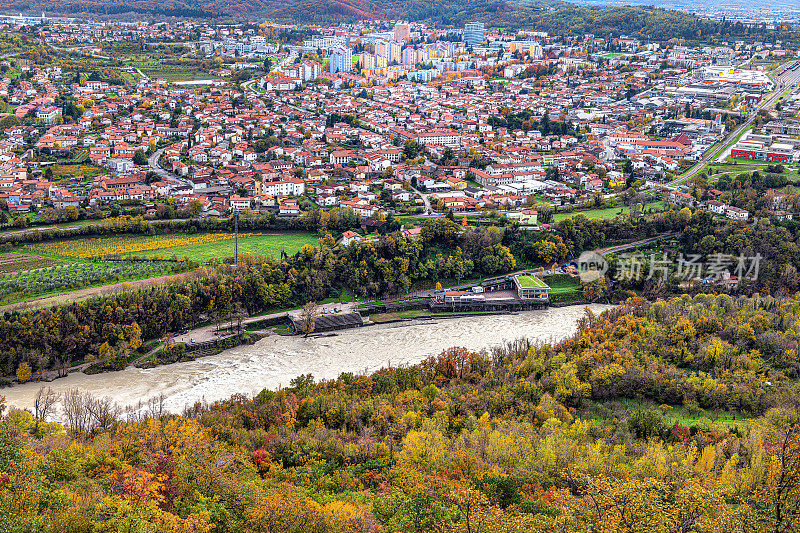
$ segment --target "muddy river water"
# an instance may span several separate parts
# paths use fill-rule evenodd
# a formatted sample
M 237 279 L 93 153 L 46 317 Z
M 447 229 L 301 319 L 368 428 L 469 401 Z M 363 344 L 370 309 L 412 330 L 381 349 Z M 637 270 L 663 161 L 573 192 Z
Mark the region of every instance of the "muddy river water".
M 472 350 L 482 350 L 522 338 L 538 342 L 556 342 L 573 334 L 584 311 L 583 305 L 522 312 L 516 314 L 402 322 L 341 331 L 334 336 L 310 338 L 282 336 L 267 337 L 252 345 L 238 347 L 213 356 L 149 369 L 129 368 L 121 371 L 92 375 L 74 373 L 50 384 L 58 393 L 76 387 L 100 397 L 109 397 L 122 408 L 164 394 L 166 408 L 176 413 L 199 400 L 212 401 L 226 398 L 236 393 L 257 394 L 261 389 L 288 386 L 290 380 L 298 375 L 310 373 L 316 378 L 335 378 L 342 372 L 365 373 L 390 365 L 414 364 L 449 347 L 462 346 Z M 40 384 L 31 383 L 0 390 L 11 407 L 30 408 Z M 590 305 L 596 314 L 609 307 L 605 305 Z

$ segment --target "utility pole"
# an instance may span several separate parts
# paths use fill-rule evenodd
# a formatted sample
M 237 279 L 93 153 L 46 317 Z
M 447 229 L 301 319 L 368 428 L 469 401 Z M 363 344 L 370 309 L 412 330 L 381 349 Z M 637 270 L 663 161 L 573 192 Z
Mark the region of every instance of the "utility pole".
M 237 209 L 235 212 L 235 266 L 237 270 L 239 265 L 238 258 L 238 224 L 239 212 Z

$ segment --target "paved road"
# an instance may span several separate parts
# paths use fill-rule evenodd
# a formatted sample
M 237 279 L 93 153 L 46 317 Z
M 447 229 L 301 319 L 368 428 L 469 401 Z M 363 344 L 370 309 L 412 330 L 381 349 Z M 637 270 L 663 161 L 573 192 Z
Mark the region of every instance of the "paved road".
M 424 193 L 411 185 L 412 190 L 420 196 L 424 202 L 425 214 L 432 214 L 432 208 L 430 200 L 430 193 Z
M 780 77 L 779 78 L 777 88 L 771 96 L 761 102 L 750 114 L 747 121 L 740 125 L 727 135 L 724 140 L 717 145 L 704 156 L 689 170 L 672 181 L 666 184 L 667 188 L 675 189 L 681 183 L 691 178 L 697 174 L 711 161 L 716 157 L 720 160 L 724 161 L 728 150 L 733 143 L 733 140 L 750 126 L 757 116 L 759 111 L 763 109 L 771 109 L 779 99 L 784 90 L 790 86 L 796 86 L 800 85 L 800 70 Z
M 148 165 L 151 170 L 164 180 L 177 180 L 186 185 L 193 187 L 193 184 L 188 180 L 164 169 L 159 164 L 159 160 L 165 148 L 160 148 L 154 152 L 148 159 Z
M 596 249 L 593 251 L 600 254 L 617 253 L 623 251 L 640 247 L 661 240 L 678 236 L 679 232 L 670 232 L 649 238 L 603 248 Z M 420 291 L 412 293 L 406 296 L 422 297 L 432 296 L 436 289 Z M 466 283 L 458 285 L 446 287 L 449 290 L 456 290 L 465 289 L 474 286 L 476 283 Z M 525 269 L 504 275 L 509 276 L 526 274 L 538 271 L 538 269 Z M 572 259 L 560 263 L 557 267 L 562 268 L 576 260 Z
M 48 231 L 65 231 L 90 226 L 102 225 L 106 219 L 100 219 L 89 223 L 81 224 L 47 225 L 49 226 L 34 226 L 23 229 L 0 232 L 0 239 L 1 239 L 7 236 L 22 235 L 32 233 Z M 177 219 L 159 219 L 147 221 L 151 224 L 168 224 L 172 222 L 182 222 L 190 219 L 175 218 Z

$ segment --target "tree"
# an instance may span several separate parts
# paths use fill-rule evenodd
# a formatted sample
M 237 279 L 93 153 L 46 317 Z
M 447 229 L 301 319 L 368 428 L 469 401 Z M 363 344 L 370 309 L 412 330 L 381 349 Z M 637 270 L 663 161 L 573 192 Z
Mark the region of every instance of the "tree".
M 133 160 L 134 164 L 141 166 L 149 164 L 148 163 L 146 155 L 142 149 L 136 149 Z
M 586 301 L 591 302 L 607 297 L 608 289 L 605 276 L 598 277 L 599 278 L 584 285 L 583 292 L 583 296 Z
M 300 330 L 304 335 L 306 337 L 315 330 L 316 319 L 320 316 L 319 306 L 311 300 L 303 308 L 300 314 L 298 323 Z
M 43 385 L 37 393 L 34 399 L 34 407 L 35 425 L 34 434 L 39 435 L 39 426 L 41 422 L 46 422 L 47 417 L 51 415 L 54 409 L 55 405 L 61 395 L 57 393 L 50 387 L 45 388 Z
M 765 526 L 763 530 L 772 533 L 787 533 L 797 531 L 797 526 L 800 519 L 800 424 L 792 424 L 777 435 L 777 441 L 767 448 L 773 451 L 769 455 L 767 461 L 767 470 L 763 484 L 756 493 L 754 499 L 754 506 L 761 511 L 761 521 Z
M 0 120 L 0 128 L 5 129 L 16 126 L 20 125 L 20 119 L 15 115 L 7 115 Z
M 16 372 L 17 381 L 20 383 L 24 383 L 28 382 L 31 378 L 32 374 L 32 369 L 28 362 L 23 362 L 18 368 Z

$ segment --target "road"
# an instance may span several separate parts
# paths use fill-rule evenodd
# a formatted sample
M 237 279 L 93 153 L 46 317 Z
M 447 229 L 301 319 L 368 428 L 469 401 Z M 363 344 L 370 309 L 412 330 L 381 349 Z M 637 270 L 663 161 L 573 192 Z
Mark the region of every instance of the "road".
M 163 154 L 164 148 L 160 148 L 154 152 L 148 159 L 148 167 L 163 180 L 177 180 L 182 183 L 191 187 L 194 185 L 188 180 L 164 169 L 159 165 L 159 161 L 162 154 Z
M 432 208 L 430 200 L 430 193 L 424 193 L 411 185 L 412 190 L 420 196 L 424 202 L 425 214 L 432 214 Z
M 98 220 L 81 224 L 46 225 L 44 226 L 32 226 L 27 228 L 0 232 L 0 240 L 9 236 L 22 235 L 39 232 L 54 231 L 66 231 L 91 226 L 102 225 L 107 219 L 98 219 Z M 169 224 L 175 222 L 182 222 L 190 219 L 176 219 L 162 219 L 150 220 L 149 223 L 154 225 L 165 224 Z
M 777 86 L 774 92 L 766 99 L 761 101 L 757 107 L 751 112 L 746 122 L 740 125 L 727 135 L 723 141 L 717 144 L 714 148 L 710 150 L 689 170 L 672 181 L 666 184 L 666 188 L 675 189 L 681 183 L 691 178 L 700 172 L 705 166 L 709 162 L 717 158 L 717 161 L 724 161 L 727 156 L 727 153 L 737 137 L 750 127 L 757 116 L 759 111 L 763 109 L 771 109 L 779 99 L 784 90 L 790 86 L 797 87 L 800 83 L 800 71 L 793 71 L 785 74 L 779 77 Z

